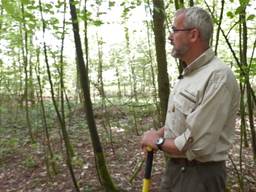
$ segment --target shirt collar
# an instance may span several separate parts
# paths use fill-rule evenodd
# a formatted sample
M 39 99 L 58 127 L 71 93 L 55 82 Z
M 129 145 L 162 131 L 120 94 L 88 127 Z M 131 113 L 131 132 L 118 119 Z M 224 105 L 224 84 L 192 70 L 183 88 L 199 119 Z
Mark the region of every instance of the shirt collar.
M 183 75 L 186 75 L 192 72 L 192 71 L 197 69 L 208 63 L 211 59 L 212 60 L 215 55 L 211 48 L 208 49 L 204 52 L 196 59 L 183 70 Z

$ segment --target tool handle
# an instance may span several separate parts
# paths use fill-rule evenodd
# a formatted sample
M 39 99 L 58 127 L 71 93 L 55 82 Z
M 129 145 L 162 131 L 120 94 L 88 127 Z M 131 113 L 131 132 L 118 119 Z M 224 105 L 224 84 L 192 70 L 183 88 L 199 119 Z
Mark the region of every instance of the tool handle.
M 148 192 L 151 190 L 149 190 L 151 182 L 151 175 L 153 160 L 153 151 L 151 147 L 147 147 L 147 156 L 145 170 L 143 182 L 143 187 L 142 192 Z

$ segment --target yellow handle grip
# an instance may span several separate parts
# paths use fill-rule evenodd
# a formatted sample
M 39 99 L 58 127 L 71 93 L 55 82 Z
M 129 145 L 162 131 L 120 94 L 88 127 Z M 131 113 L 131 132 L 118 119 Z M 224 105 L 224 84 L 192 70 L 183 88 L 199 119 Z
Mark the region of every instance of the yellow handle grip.
M 151 179 L 148 179 L 144 178 L 143 181 L 143 185 L 142 192 L 149 192 L 150 190 L 149 191 L 151 183 Z
M 148 152 L 147 155 L 146 164 L 144 177 L 143 181 L 143 185 L 142 192 L 148 192 L 150 191 L 151 179 L 151 173 L 153 161 L 153 151 L 151 147 L 149 146 L 146 148 Z

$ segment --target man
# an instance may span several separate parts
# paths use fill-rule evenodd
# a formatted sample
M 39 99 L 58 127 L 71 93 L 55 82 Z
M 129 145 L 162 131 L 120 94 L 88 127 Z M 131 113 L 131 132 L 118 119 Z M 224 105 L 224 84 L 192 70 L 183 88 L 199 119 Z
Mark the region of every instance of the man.
M 228 151 L 234 135 L 236 113 L 239 107 L 239 89 L 235 78 L 230 68 L 221 62 L 214 54 L 209 45 L 210 40 L 213 32 L 213 24 L 210 15 L 203 9 L 196 7 L 191 8 L 178 10 L 175 16 L 171 34 L 169 38 L 171 44 L 173 45 L 172 56 L 181 59 L 186 65 L 184 70 L 172 92 L 169 99 L 165 125 L 157 131 L 153 130 L 145 132 L 141 140 L 141 145 L 144 150 L 146 146 L 151 146 L 154 151 L 161 150 L 168 156 L 167 160 L 166 169 L 161 181 L 160 192 L 220 192 L 225 191 L 226 172 L 225 161 L 228 157 Z

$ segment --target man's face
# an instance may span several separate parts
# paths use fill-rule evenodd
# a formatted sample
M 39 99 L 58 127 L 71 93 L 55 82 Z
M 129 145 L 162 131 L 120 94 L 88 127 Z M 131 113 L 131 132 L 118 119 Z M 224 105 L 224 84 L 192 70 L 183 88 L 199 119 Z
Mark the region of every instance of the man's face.
M 172 33 L 170 35 L 168 39 L 170 40 L 171 45 L 173 45 L 173 50 L 172 48 L 171 54 L 173 57 L 178 58 L 182 60 L 186 56 L 186 52 L 187 54 L 189 48 L 188 33 L 190 29 L 185 29 L 184 26 L 183 21 L 184 23 L 184 14 L 180 14 L 182 15 L 179 15 L 175 18 L 172 29 Z

